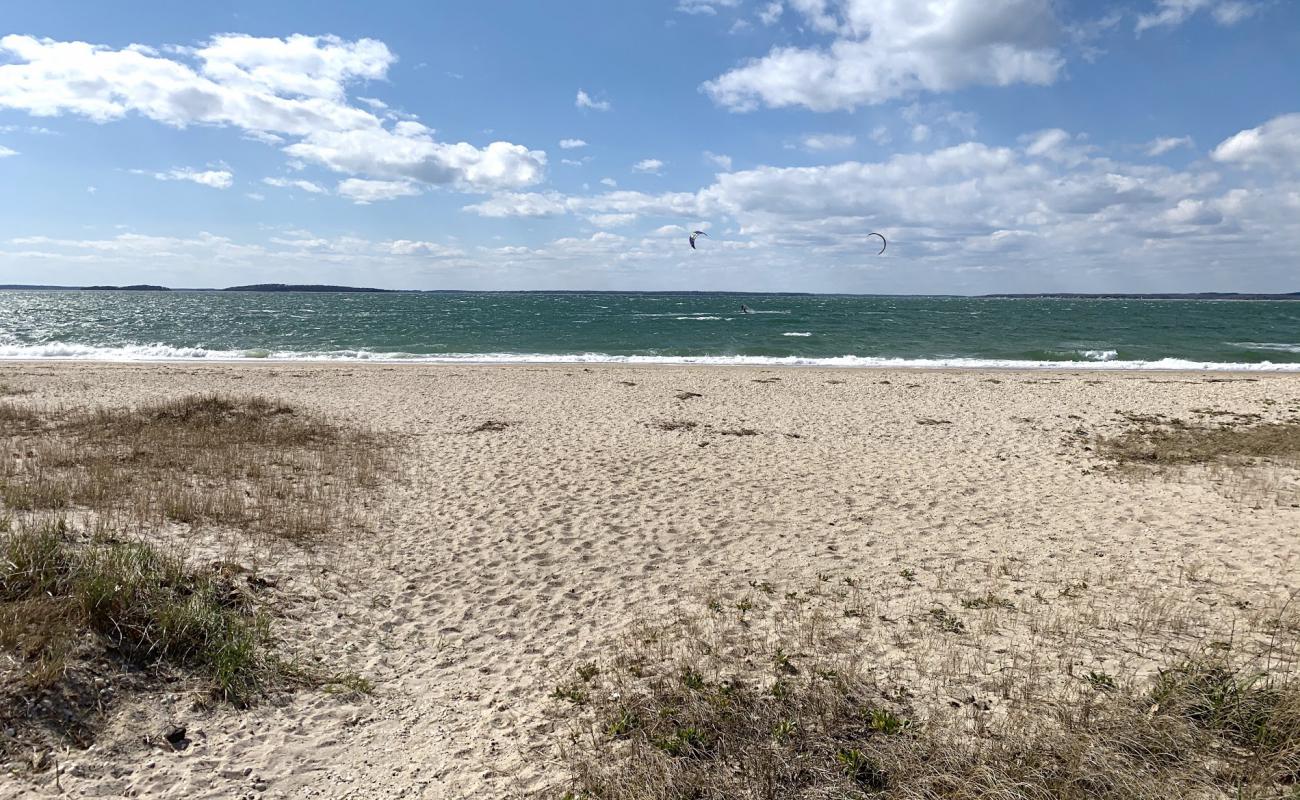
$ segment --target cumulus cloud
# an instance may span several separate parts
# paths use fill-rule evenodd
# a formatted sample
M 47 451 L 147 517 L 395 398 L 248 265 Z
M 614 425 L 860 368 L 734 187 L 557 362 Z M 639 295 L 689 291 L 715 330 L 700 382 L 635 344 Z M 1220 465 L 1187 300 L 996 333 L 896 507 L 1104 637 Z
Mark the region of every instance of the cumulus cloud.
M 1244 0 L 1158 0 L 1154 11 L 1139 16 L 1135 26 L 1138 33 L 1154 27 L 1171 27 L 1179 25 L 1200 11 L 1209 11 L 1215 21 L 1222 26 L 1235 25 L 1260 10 L 1263 4 L 1259 2 L 1248 2 Z
M 347 86 L 358 82 L 383 79 L 395 58 L 384 43 L 370 39 L 347 41 L 334 37 L 290 36 L 284 39 L 230 34 L 217 36 L 198 48 L 170 48 L 167 55 L 141 44 L 120 48 L 15 35 L 0 37 L 0 83 L 0 108 L 19 109 L 40 117 L 75 114 L 103 124 L 134 113 L 169 126 L 211 125 L 234 127 L 259 140 L 283 146 L 289 156 L 347 174 L 452 186 L 468 191 L 487 191 L 528 186 L 541 180 L 546 162 L 545 153 L 506 142 L 495 142 L 482 149 L 466 143 L 445 143 L 434 140 L 433 131 L 412 120 L 390 123 L 347 101 Z
M 759 11 L 758 16 L 761 23 L 765 26 L 770 26 L 776 23 L 782 15 L 784 9 L 781 0 L 774 0 L 767 4 Z
M 19 154 L 18 152 L 12 149 L 2 145 L 0 145 L 0 158 L 9 157 L 14 156 Z
M 577 93 L 575 104 L 576 108 L 600 111 L 609 111 L 612 105 L 607 101 L 594 99 L 584 90 L 580 88 Z
M 1258 127 L 1241 131 L 1218 145 L 1210 156 L 1216 161 L 1254 167 L 1271 167 L 1283 170 L 1295 170 L 1300 168 L 1300 113 L 1292 113 L 1277 117 Z
M 559 142 L 559 146 L 563 149 L 576 149 L 586 147 L 588 143 L 581 139 L 574 138 L 572 139 L 564 139 Z
M 229 189 L 233 184 L 233 173 L 227 170 L 207 170 L 199 171 L 189 168 L 175 168 L 166 172 L 149 172 L 142 170 L 131 170 L 132 173 L 150 175 L 158 180 L 167 181 L 187 181 L 218 189 Z
M 766 56 L 743 64 L 701 87 L 716 103 L 737 112 L 763 107 L 803 106 L 816 111 L 844 110 L 883 102 L 924 91 L 943 92 L 970 86 L 1004 86 L 1020 83 L 1047 85 L 1055 82 L 1064 62 L 1056 43 L 1062 33 L 1051 0 L 950 0 L 921 4 L 906 0 L 795 0 L 790 4 L 814 29 L 833 34 L 834 40 L 824 48 L 776 47 Z
M 648 158 L 640 161 L 632 166 L 635 171 L 652 174 L 658 174 L 666 164 L 658 159 Z

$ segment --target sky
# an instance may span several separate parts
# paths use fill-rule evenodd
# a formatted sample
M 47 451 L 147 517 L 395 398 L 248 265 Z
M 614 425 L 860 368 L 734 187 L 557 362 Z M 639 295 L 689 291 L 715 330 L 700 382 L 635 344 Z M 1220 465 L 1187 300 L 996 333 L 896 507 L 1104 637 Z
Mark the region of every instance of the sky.
M 741 290 L 882 293 L 1300 291 L 1300 1 L 1280 0 L 628 0 L 380 2 L 9 2 L 0 13 L 0 283 L 220 286 L 257 282 L 324 283 L 419 289 Z M 686 241 L 692 230 L 707 231 L 694 252 Z

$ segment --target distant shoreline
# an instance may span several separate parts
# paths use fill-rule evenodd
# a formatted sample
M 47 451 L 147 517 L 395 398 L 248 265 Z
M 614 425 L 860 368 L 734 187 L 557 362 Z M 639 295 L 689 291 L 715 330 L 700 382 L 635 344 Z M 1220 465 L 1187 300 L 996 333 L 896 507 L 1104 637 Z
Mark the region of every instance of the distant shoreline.
M 220 288 L 178 288 L 150 285 L 113 286 L 109 285 L 79 286 L 0 284 L 0 291 L 84 291 L 294 293 L 438 294 L 526 294 L 549 295 L 636 295 L 653 296 L 702 295 L 748 297 L 753 296 L 829 296 L 1016 300 L 1202 300 L 1227 301 L 1300 301 L 1300 292 L 1282 293 L 1243 293 L 1221 292 L 1179 293 L 1005 293 L 976 295 L 900 294 L 728 291 L 682 290 L 549 290 L 389 289 L 323 285 L 258 284 Z

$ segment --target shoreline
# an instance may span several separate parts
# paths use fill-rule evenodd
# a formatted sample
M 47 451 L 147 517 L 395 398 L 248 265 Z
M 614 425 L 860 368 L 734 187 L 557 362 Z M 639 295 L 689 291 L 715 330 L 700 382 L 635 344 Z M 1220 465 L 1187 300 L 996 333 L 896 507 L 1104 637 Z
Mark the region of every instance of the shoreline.
M 767 357 L 735 357 L 755 360 L 732 361 L 686 360 L 692 357 L 606 357 L 588 360 L 584 356 L 492 359 L 428 357 L 405 358 L 253 357 L 199 357 L 113 358 L 38 356 L 0 356 L 0 364 L 137 365 L 210 365 L 214 366 L 273 365 L 304 367 L 350 367 L 362 365 L 421 367 L 457 367 L 652 368 L 828 370 L 838 372 L 872 371 L 937 372 L 969 373 L 990 372 L 1121 374 L 1203 374 L 1300 375 L 1300 363 L 1194 362 L 1170 359 L 1159 361 L 1114 361 L 1044 362 L 993 359 L 873 359 L 853 356 L 821 358 L 773 357 L 771 361 L 756 360 Z M 865 363 L 831 363 L 842 359 L 857 359 Z M 728 356 L 706 357 L 700 359 L 724 359 Z

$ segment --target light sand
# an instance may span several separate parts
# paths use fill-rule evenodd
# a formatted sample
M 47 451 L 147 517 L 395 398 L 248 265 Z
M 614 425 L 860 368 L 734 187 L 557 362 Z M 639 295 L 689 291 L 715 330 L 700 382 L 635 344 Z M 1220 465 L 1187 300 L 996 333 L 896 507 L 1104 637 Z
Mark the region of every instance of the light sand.
M 99 749 L 60 755 L 65 796 L 237 797 L 505 797 L 540 787 L 555 774 L 556 704 L 546 697 L 562 671 L 595 659 L 640 615 L 660 616 L 751 580 L 812 582 L 818 573 L 864 575 L 867 595 L 906 566 L 939 585 L 1012 570 L 1021 587 L 1057 589 L 1073 576 L 1104 583 L 1096 603 L 1124 606 L 1125 587 L 1178 588 L 1192 573 L 1234 596 L 1275 597 L 1300 581 L 1300 510 L 1255 502 L 1205 476 L 1139 483 L 1096 472 L 1098 462 L 1071 433 L 1119 430 L 1117 411 L 1188 416 L 1197 408 L 1283 416 L 1300 406 L 1300 375 L 903 371 L 676 367 L 94 364 L 0 363 L 0 382 L 36 390 L 18 402 L 123 404 L 196 392 L 254 393 L 278 397 L 403 436 L 403 480 L 390 490 L 372 536 L 301 563 L 272 563 L 289 617 L 278 625 L 291 649 L 366 675 L 378 685 L 375 696 L 352 701 L 309 690 L 245 712 L 195 709 L 189 696 L 164 695 L 156 709 L 123 709 Z M 186 723 L 195 745 L 178 755 L 143 746 L 138 739 L 168 719 Z M 656 421 L 695 421 L 694 431 L 663 432 Z M 487 419 L 510 423 L 503 432 L 466 433 Z M 0 795 L 22 795 L 27 784 L 0 778 Z M 724 435 L 744 427 L 758 435 Z

